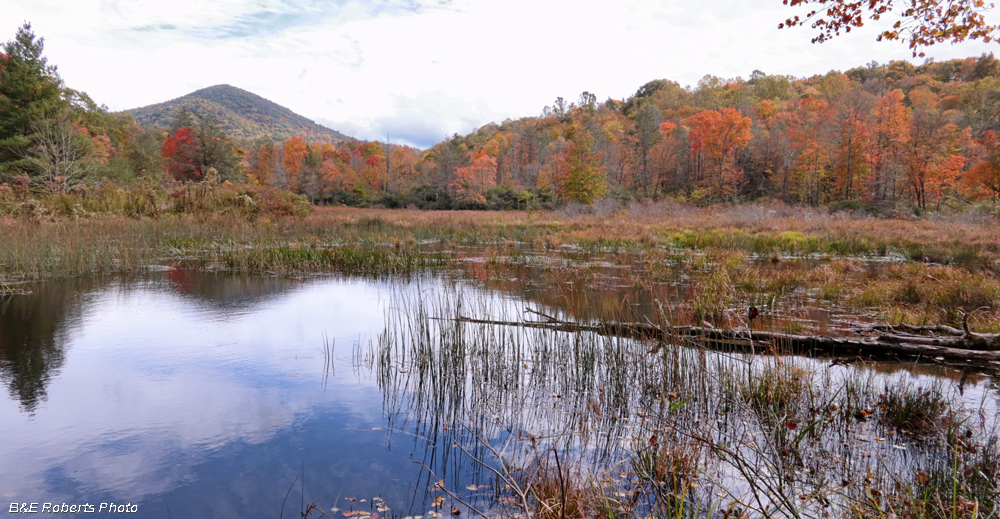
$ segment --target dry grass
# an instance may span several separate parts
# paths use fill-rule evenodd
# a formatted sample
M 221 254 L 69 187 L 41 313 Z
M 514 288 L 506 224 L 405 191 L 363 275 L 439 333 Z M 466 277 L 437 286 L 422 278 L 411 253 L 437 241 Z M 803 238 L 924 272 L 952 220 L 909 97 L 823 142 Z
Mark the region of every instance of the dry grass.
M 610 274 L 594 260 L 627 268 L 613 275 L 627 286 L 642 287 L 684 279 L 693 284 L 681 302 L 683 320 L 727 326 L 745 325 L 739 318 L 746 304 L 820 305 L 859 313 L 861 318 L 896 322 L 958 324 L 966 312 L 985 307 L 969 321 L 977 331 L 1000 331 L 1000 282 L 997 278 L 1000 243 L 1000 227 L 994 219 L 877 220 L 782 206 L 699 209 L 683 206 L 635 207 L 607 215 L 548 212 L 447 212 L 338 208 L 321 208 L 293 217 L 279 195 L 254 195 L 275 202 L 250 204 L 232 187 L 177 186 L 161 190 L 142 184 L 125 189 L 109 184 L 84 196 L 62 195 L 38 203 L 4 194 L 14 205 L 35 207 L 29 216 L 0 218 L 0 281 L 10 282 L 102 272 L 133 271 L 166 258 L 192 258 L 244 271 L 304 274 L 335 271 L 396 272 L 443 264 L 460 265 L 480 280 L 516 277 L 517 269 L 542 269 L 577 286 L 598 284 Z M 564 286 L 557 295 L 583 305 L 608 305 L 580 292 L 568 293 Z M 776 325 L 802 326 L 789 312 L 770 308 L 769 316 L 785 315 Z M 460 261 L 465 255 L 485 258 L 485 262 Z M 475 246 L 476 251 L 462 252 L 457 246 Z

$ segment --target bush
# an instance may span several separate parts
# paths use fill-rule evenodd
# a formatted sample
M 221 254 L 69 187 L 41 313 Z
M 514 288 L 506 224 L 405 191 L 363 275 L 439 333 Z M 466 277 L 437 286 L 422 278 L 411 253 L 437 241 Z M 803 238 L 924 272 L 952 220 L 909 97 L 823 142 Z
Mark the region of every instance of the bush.
M 839 200 L 829 204 L 830 213 L 843 211 L 858 212 L 862 211 L 862 204 L 856 200 Z
M 520 209 L 520 193 L 513 185 L 502 184 L 501 185 L 493 186 L 487 189 L 486 196 L 487 202 L 486 207 L 490 210 L 507 210 Z
M 424 210 L 450 210 L 455 206 L 448 192 L 428 184 L 424 184 L 416 188 L 412 191 L 410 196 L 411 202 L 418 208 Z

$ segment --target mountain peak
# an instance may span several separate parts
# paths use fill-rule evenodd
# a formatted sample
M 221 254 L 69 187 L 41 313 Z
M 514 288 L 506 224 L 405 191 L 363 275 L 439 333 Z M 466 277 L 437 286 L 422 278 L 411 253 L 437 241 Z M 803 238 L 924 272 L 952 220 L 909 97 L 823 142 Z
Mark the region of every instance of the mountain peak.
M 211 113 L 216 117 L 226 134 L 238 140 L 253 141 L 266 138 L 275 141 L 283 141 L 295 136 L 300 136 L 308 142 L 336 142 L 352 139 L 341 133 L 323 126 L 284 107 L 246 90 L 227 84 L 219 84 L 197 90 L 179 98 L 162 103 L 127 110 L 142 127 L 168 127 L 182 107 L 196 113 Z

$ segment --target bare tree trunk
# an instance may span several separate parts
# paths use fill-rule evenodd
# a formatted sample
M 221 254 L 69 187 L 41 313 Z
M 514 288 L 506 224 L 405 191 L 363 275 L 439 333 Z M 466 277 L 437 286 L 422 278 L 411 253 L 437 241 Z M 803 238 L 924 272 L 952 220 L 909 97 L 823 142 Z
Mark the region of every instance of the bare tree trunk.
M 871 326 L 858 330 L 860 337 L 834 337 L 745 330 L 732 330 L 690 326 L 661 327 L 650 323 L 601 322 L 592 325 L 558 320 L 540 313 L 547 321 L 500 321 L 459 317 L 458 321 L 494 325 L 527 327 L 572 332 L 586 331 L 602 335 L 677 344 L 690 343 L 714 349 L 728 351 L 786 353 L 833 357 L 887 357 L 912 356 L 982 365 L 1000 364 L 1000 334 L 978 334 L 945 326 L 917 327 L 907 325 L 889 326 Z

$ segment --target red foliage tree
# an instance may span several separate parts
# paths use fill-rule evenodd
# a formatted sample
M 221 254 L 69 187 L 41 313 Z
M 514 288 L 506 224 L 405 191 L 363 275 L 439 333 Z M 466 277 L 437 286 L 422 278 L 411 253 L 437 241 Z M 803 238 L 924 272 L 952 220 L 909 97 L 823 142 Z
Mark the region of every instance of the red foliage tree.
M 166 169 L 175 179 L 183 181 L 196 181 L 201 179 L 203 174 L 200 163 L 201 144 L 194 135 L 192 129 L 185 127 L 177 130 L 174 135 L 166 139 L 161 149 L 161 153 Z

